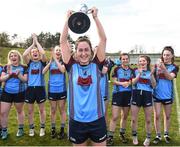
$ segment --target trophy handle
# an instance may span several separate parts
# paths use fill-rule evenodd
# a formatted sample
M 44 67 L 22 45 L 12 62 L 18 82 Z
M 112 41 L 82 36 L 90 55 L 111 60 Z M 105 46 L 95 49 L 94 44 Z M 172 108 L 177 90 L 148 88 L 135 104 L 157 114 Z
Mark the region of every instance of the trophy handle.
M 80 8 L 79 12 L 73 12 L 73 14 L 69 17 L 68 22 L 68 26 L 72 32 L 79 34 L 85 33 L 89 28 L 90 26 L 90 20 L 87 14 L 88 14 L 92 13 L 92 9 L 88 9 L 88 8 L 86 4 L 81 4 L 81 8 Z
M 88 9 L 87 11 L 87 15 L 88 14 L 92 13 L 92 9 Z

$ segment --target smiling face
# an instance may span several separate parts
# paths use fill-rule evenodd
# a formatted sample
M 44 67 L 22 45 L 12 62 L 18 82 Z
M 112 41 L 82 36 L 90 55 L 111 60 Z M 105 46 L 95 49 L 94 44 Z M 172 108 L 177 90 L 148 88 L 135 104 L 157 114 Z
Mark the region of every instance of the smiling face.
M 147 65 L 148 63 L 146 58 L 142 57 L 140 57 L 138 63 L 140 68 L 146 70 L 147 69 Z
M 40 54 L 38 49 L 34 48 L 32 49 L 31 50 L 30 54 L 32 58 L 32 60 L 39 60 L 40 58 Z
M 54 52 L 55 54 L 57 59 L 60 59 L 61 55 L 61 49 L 59 47 L 55 47 Z
M 129 64 L 129 59 L 128 55 L 122 55 L 121 58 L 122 66 L 128 66 Z
M 79 42 L 77 46 L 76 53 L 76 57 L 78 61 L 79 61 L 81 65 L 85 65 L 89 64 L 90 60 L 92 56 L 92 51 L 89 45 L 86 41 L 81 41 L 83 42 Z
M 9 59 L 12 65 L 16 66 L 19 65 L 20 58 L 18 54 L 14 52 L 12 52 L 11 54 L 10 52 Z
M 164 50 L 162 55 L 164 63 L 167 64 L 171 64 L 172 62 L 173 54 L 168 50 Z

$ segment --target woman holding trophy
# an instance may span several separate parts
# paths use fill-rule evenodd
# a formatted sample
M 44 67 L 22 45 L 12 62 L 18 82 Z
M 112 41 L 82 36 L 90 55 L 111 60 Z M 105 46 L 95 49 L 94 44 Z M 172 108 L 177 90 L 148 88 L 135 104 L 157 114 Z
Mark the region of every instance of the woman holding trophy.
M 72 11 L 68 11 L 67 16 L 63 30 L 60 40 L 60 46 L 62 50 L 62 58 L 69 76 L 68 99 L 69 123 L 69 139 L 74 145 L 83 146 L 87 146 L 87 140 L 90 139 L 93 146 L 99 145 L 106 146 L 106 135 L 107 133 L 106 128 L 106 124 L 104 114 L 104 101 L 101 95 L 100 88 L 100 81 L 101 73 L 103 65 L 105 58 L 106 36 L 104 30 L 98 17 L 98 10 L 94 6 L 91 10 L 94 21 L 96 25 L 99 38 L 99 42 L 98 46 L 97 53 L 94 59 L 92 59 L 93 53 L 91 42 L 88 37 L 80 37 L 76 40 L 75 47 L 76 61 L 73 57 L 71 53 L 71 49 L 68 40 L 68 32 L 69 28 L 68 25 L 68 21 L 71 15 L 72 15 Z

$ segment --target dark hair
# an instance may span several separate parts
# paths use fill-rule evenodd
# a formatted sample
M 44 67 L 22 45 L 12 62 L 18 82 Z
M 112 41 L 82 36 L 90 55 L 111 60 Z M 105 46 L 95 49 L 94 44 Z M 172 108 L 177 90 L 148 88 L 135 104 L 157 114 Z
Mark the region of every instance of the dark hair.
M 78 47 L 79 42 L 84 42 L 84 41 L 88 43 L 90 47 L 90 48 L 92 52 L 92 45 L 90 40 L 89 37 L 85 36 L 82 36 L 78 37 L 78 38 L 75 43 L 75 50 L 77 50 L 77 45 Z
M 151 68 L 150 67 L 151 61 L 150 57 L 146 55 L 140 55 L 139 58 L 143 58 L 146 59 L 147 63 L 147 70 L 149 70 L 150 72 Z
M 165 46 L 163 50 L 162 51 L 161 55 L 161 59 L 164 63 L 163 56 L 164 51 L 166 51 L 166 50 L 171 52 L 171 53 L 173 56 L 173 58 L 171 60 L 172 63 L 174 63 L 174 50 L 171 46 Z
M 128 53 L 121 53 L 119 58 L 121 61 L 122 56 L 128 56 L 129 60 L 130 58 L 130 57 Z

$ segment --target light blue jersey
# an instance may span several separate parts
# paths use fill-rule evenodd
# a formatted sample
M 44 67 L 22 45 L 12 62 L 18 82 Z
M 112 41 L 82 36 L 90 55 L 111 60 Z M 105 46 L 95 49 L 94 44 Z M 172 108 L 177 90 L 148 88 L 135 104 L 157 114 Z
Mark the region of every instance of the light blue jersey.
M 17 66 L 12 66 L 11 64 L 12 74 L 9 79 L 5 82 L 5 86 L 4 87 L 5 92 L 13 94 L 16 94 L 22 92 L 26 90 L 26 85 L 27 84 L 23 83 L 18 77 L 16 73 L 18 69 L 22 75 L 27 74 L 27 67 L 21 65 Z M 3 72 L 7 73 L 7 66 L 5 66 L 4 65 Z
M 30 60 L 29 64 L 28 65 L 28 86 L 45 86 L 44 75 L 43 76 L 42 72 L 43 69 L 46 65 L 47 64 L 41 61 L 35 62 Z
M 143 73 L 141 74 L 139 79 L 137 83 L 135 85 L 135 89 L 140 90 L 148 91 L 153 92 L 153 89 L 151 83 L 151 71 L 147 70 L 141 72 Z M 135 71 L 135 78 L 139 73 L 138 69 L 135 69 L 134 73 Z
M 94 58 L 93 62 L 90 62 L 90 64 L 85 66 L 82 66 L 78 63 L 76 63 L 72 56 L 68 65 L 67 63 L 66 68 L 68 72 L 69 78 L 68 97 L 68 101 L 69 115 L 71 119 L 81 122 L 91 122 L 96 120 L 104 116 L 104 101 L 101 95 L 100 88 L 100 84 L 101 72 L 103 64 L 98 61 L 97 57 Z
M 62 73 L 59 69 L 55 61 L 54 61 L 50 64 L 49 73 L 49 92 L 52 93 L 61 93 L 66 91 L 66 80 L 65 73 Z
M 113 78 L 118 78 L 116 79 L 120 82 L 126 82 L 126 81 L 128 82 L 132 80 L 133 74 L 133 70 L 131 68 L 125 69 L 120 66 L 119 66 L 115 68 L 112 75 Z M 113 93 L 121 92 L 126 91 L 130 91 L 132 90 L 132 86 L 131 85 L 127 87 L 126 88 L 121 85 L 114 85 L 113 88 Z
M 174 90 L 173 84 L 173 80 L 168 80 L 165 76 L 163 72 L 162 70 L 161 72 L 161 70 L 157 68 L 157 65 L 156 68 L 156 82 L 157 80 L 156 88 L 154 90 L 154 97 L 155 97 L 160 100 L 173 99 L 174 97 L 173 89 Z M 170 65 L 165 65 L 167 70 L 168 70 L 169 73 L 174 73 L 177 77 L 177 74 L 179 70 L 179 68 L 174 64 L 168 64 Z

